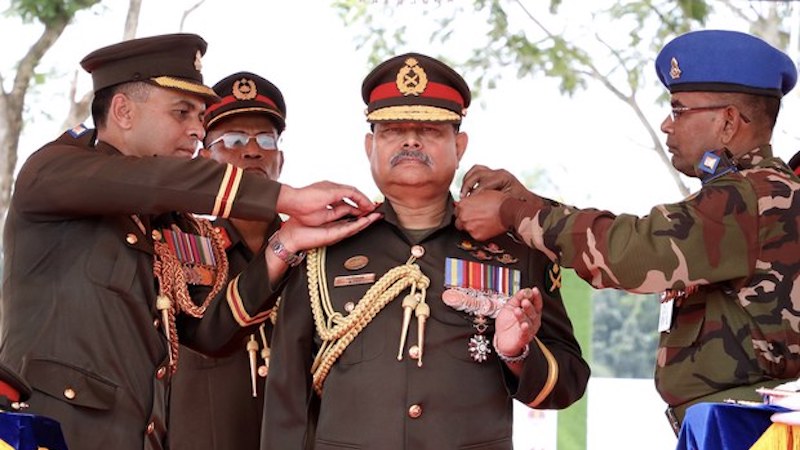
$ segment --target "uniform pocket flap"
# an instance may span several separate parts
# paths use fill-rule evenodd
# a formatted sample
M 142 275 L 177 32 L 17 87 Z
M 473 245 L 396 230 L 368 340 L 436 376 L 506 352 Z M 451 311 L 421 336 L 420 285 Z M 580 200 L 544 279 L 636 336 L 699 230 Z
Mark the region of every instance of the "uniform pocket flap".
M 117 386 L 104 378 L 80 368 L 59 361 L 42 359 L 27 360 L 24 370 L 25 375 L 34 389 L 71 404 L 84 407 L 101 410 L 109 410 L 113 405 L 115 401 Z

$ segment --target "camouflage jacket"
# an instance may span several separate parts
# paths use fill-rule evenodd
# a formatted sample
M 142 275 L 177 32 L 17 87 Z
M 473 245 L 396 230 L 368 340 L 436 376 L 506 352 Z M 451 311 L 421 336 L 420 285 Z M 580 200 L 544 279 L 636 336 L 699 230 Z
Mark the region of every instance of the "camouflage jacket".
M 724 390 L 776 378 L 797 378 L 800 373 L 800 242 L 798 235 L 800 204 L 800 182 L 784 163 L 772 156 L 771 146 L 763 146 L 744 155 L 735 161 L 740 171 L 721 176 L 705 184 L 700 190 L 683 201 L 654 207 L 647 216 L 618 215 L 593 209 L 580 209 L 551 202 L 537 213 L 518 215 L 517 231 L 524 240 L 564 266 L 574 268 L 582 278 L 597 288 L 616 288 L 638 293 L 692 292 L 676 300 L 670 330 L 661 333 L 656 368 L 656 385 L 663 399 L 670 405 L 677 405 Z

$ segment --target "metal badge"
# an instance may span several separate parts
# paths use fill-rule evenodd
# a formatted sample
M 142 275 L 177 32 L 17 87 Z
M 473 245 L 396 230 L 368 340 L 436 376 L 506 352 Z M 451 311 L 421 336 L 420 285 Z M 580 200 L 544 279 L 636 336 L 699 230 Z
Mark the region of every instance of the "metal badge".
M 467 251 L 472 251 L 476 249 L 477 245 L 471 241 L 465 240 L 456 245 L 461 249 Z
M 501 255 L 496 257 L 495 259 L 499 262 L 503 264 L 513 264 L 519 261 L 518 260 L 518 259 L 507 253 L 505 253 Z
M 252 80 L 247 78 L 243 78 L 233 83 L 232 89 L 232 94 L 236 99 L 241 101 L 254 99 L 257 95 L 257 88 L 255 82 Z
M 468 346 L 468 351 L 471 358 L 475 361 L 480 363 L 486 360 L 491 350 L 488 338 L 484 335 L 480 334 L 475 334 L 470 339 Z
M 368 256 L 362 255 L 358 255 L 348 258 L 343 264 L 346 269 L 351 270 L 359 270 L 363 268 L 368 264 L 369 260 Z
M 678 60 L 674 57 L 673 57 L 670 62 L 671 66 L 670 73 L 669 71 L 670 76 L 673 80 L 678 79 L 679 79 L 682 73 L 682 71 L 679 67 Z

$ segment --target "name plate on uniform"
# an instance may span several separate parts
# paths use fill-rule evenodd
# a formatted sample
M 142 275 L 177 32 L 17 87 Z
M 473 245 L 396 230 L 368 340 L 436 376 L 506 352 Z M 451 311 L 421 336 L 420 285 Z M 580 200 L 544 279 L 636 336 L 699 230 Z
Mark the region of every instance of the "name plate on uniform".
M 375 273 L 365 273 L 367 274 L 362 274 L 343 276 L 338 276 L 334 278 L 334 287 L 342 287 L 356 285 L 375 283 Z

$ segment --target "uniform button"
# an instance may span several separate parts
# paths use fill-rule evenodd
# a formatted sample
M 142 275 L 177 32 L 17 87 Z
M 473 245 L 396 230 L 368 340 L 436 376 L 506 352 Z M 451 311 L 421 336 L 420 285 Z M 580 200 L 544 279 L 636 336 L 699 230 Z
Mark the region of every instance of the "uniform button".
M 415 245 L 411 247 L 411 253 L 414 257 L 418 259 L 425 255 L 425 248 L 420 245 Z
M 70 400 L 72 400 L 76 397 L 76 393 L 74 389 L 70 388 L 66 388 L 63 393 L 64 397 Z
M 156 373 L 156 376 L 158 380 L 163 379 L 166 373 L 166 369 L 163 365 L 162 367 L 159 367 Z
M 420 350 L 418 345 L 412 345 L 409 349 L 408 351 L 409 355 L 412 359 L 416 360 L 419 358 Z
M 345 303 L 344 308 L 346 312 L 351 313 L 355 308 L 355 303 L 351 301 Z
M 152 434 L 154 430 L 155 426 L 153 422 L 149 422 L 146 428 L 147 435 L 148 434 Z
M 413 404 L 415 405 L 410 406 L 408 410 L 408 416 L 413 419 L 415 419 L 421 417 L 422 413 L 422 409 L 421 405 L 417 404 Z
M 160 320 L 157 318 L 156 317 L 153 321 L 153 325 L 155 328 L 159 328 L 160 324 Z
M 138 239 L 136 235 L 132 233 L 128 233 L 126 236 L 126 241 L 128 244 L 133 245 L 137 243 L 138 241 Z
M 154 241 L 160 241 L 162 238 L 162 234 L 159 230 L 155 229 L 153 231 L 152 229 L 151 235 Z

